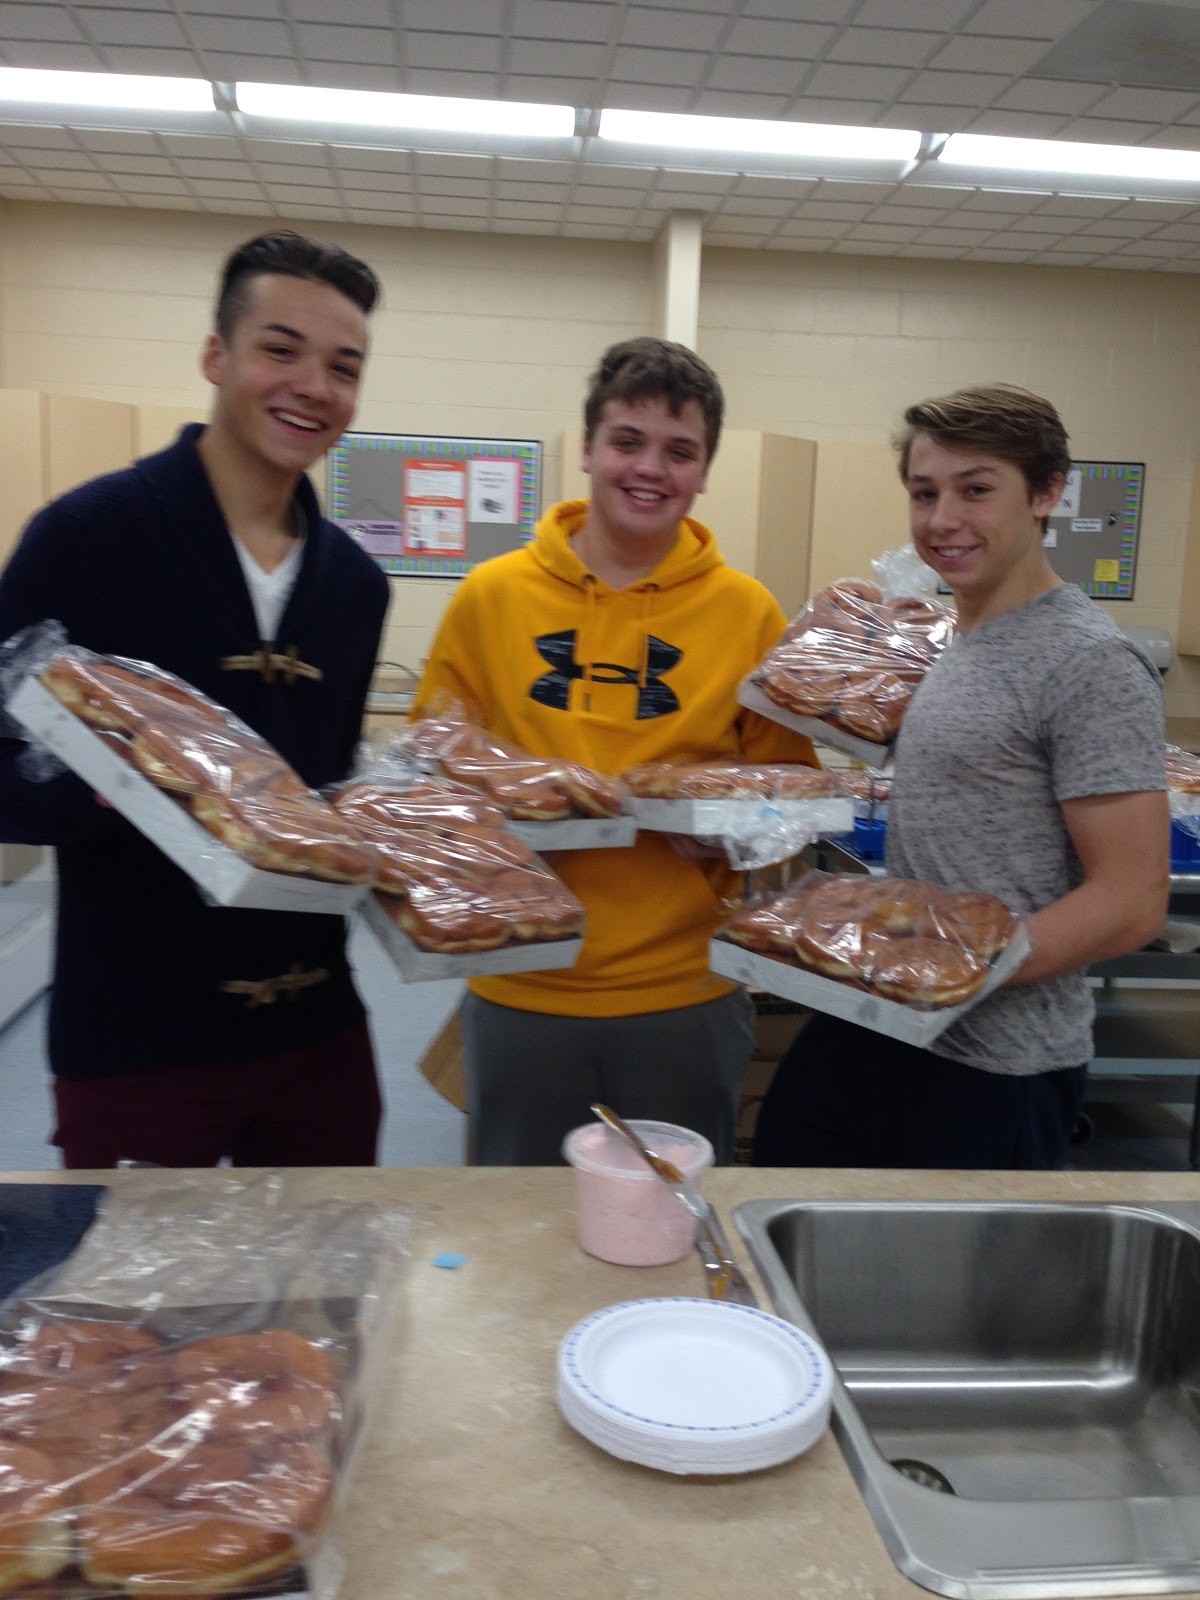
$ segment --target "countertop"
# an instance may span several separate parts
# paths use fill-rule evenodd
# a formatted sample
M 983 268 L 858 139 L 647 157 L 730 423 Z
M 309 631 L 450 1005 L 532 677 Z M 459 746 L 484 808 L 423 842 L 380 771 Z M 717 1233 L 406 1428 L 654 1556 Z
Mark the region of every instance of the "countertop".
M 610 1458 L 566 1426 L 553 1403 L 555 1356 L 563 1333 L 592 1310 L 626 1299 L 704 1292 L 695 1258 L 665 1268 L 618 1268 L 585 1256 L 574 1241 L 573 1174 L 569 1169 L 393 1169 L 312 1171 L 293 1175 L 300 1193 L 376 1200 L 404 1207 L 412 1219 L 412 1244 L 387 1383 L 376 1406 L 341 1525 L 345 1600 L 664 1600 L 776 1600 L 912 1600 L 925 1593 L 894 1569 L 831 1434 L 798 1460 L 768 1471 L 713 1479 L 677 1478 Z M 1046 1174 L 727 1170 L 710 1172 L 705 1191 L 728 1220 L 734 1204 L 753 1198 L 866 1198 L 1165 1202 L 1200 1199 L 1200 1182 L 1189 1174 L 1113 1173 Z M 130 1173 L 4 1174 L 9 1181 L 118 1183 L 132 1188 L 153 1174 Z M 442 1251 L 467 1257 L 456 1271 L 432 1265 Z

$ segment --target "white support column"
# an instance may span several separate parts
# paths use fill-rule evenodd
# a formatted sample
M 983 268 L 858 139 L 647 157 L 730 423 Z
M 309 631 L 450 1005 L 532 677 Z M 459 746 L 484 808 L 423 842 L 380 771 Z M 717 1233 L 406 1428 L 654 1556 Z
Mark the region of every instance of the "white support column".
M 702 244 L 703 213 L 675 212 L 667 216 L 657 239 L 655 249 L 655 326 L 660 336 L 695 349 L 698 337 L 699 293 Z

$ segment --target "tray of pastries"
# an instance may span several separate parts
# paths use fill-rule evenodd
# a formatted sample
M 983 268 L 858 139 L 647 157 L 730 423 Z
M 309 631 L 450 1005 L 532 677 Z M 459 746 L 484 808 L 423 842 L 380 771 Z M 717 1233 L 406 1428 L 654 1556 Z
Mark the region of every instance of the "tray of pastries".
M 334 808 L 378 850 L 378 885 L 364 903 L 364 916 L 405 978 L 415 980 L 549 969 L 573 965 L 582 945 L 583 907 L 527 843 L 506 830 L 504 813 L 474 788 L 441 779 L 427 777 L 401 789 L 367 776 L 344 786 L 331 797 Z
M 28 677 L 9 699 L 8 710 L 30 732 L 158 846 L 219 905 L 343 913 L 361 898 L 376 874 L 376 852 L 262 739 L 233 715 L 173 675 L 152 666 L 68 647 L 52 656 L 39 672 Z
M 753 826 L 758 819 L 786 820 L 801 826 L 808 824 L 813 834 L 844 832 L 852 825 L 853 811 L 838 774 L 799 764 L 776 764 L 714 760 L 706 762 L 644 763 L 625 770 L 620 777 L 630 793 L 626 805 L 642 830 L 709 836 Z
M 722 927 L 710 945 L 711 969 L 728 977 L 918 1045 L 927 1044 L 980 999 L 1009 979 L 1029 953 L 1028 938 L 1017 917 L 1000 899 L 985 893 L 948 891 L 918 880 L 811 872 L 782 894 L 741 907 Z
M 933 662 L 954 636 L 955 618 L 949 607 L 914 596 L 885 600 L 879 587 L 868 580 L 844 579 L 818 592 L 790 624 L 781 640 L 743 682 L 738 702 L 878 769 L 892 758 L 895 738 L 912 695 Z
M 534 756 L 514 742 L 487 731 L 469 717 L 460 705 L 454 703 L 432 709 L 393 738 L 381 754 L 387 759 L 406 757 L 424 763 L 426 769 L 480 791 L 502 811 L 508 831 L 542 849 L 628 847 L 636 837 L 636 823 L 623 811 L 626 792 L 621 782 L 575 762 Z

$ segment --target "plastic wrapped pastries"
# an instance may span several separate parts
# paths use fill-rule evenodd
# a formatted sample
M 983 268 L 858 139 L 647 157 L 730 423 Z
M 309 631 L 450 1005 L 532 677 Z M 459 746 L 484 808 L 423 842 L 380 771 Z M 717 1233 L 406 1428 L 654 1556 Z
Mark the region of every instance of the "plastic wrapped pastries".
M 314 793 L 270 745 L 222 707 L 171 674 L 149 665 L 66 646 L 50 655 L 36 676 L 58 701 L 155 786 L 175 797 L 208 832 L 258 869 L 348 884 L 369 884 L 375 872 L 375 852 Z
M 886 601 L 878 585 L 862 579 L 844 579 L 816 593 L 789 625 L 782 640 L 765 657 L 750 678 L 774 704 L 794 715 L 817 719 L 856 737 L 885 746 L 895 738 L 915 688 L 954 634 L 954 612 L 930 599 L 905 595 Z
M 440 701 L 388 743 L 384 755 L 402 755 L 421 761 L 444 777 L 466 784 L 488 796 L 510 819 L 526 821 L 559 821 L 574 818 L 608 819 L 621 815 L 625 789 L 619 782 L 576 763 L 555 758 L 540 758 L 483 728 L 456 702 Z
M 194 1201 L 188 1181 L 173 1173 L 147 1191 L 106 1197 L 99 1219 L 74 1256 L 5 1303 L 0 1331 L 0 1594 L 93 1600 L 133 1596 L 247 1597 L 300 1592 L 332 1600 L 332 1587 L 318 1575 L 337 1566 L 338 1513 L 376 1387 L 407 1226 L 405 1216 L 347 1202 L 290 1202 L 281 1176 L 230 1182 Z
M 620 777 L 634 798 L 699 799 L 802 800 L 841 797 L 845 792 L 839 774 L 797 764 L 775 764 L 723 761 L 673 763 L 665 762 L 646 763 L 626 769 Z
M 534 944 L 577 936 L 583 928 L 583 906 L 528 846 L 503 829 L 504 812 L 469 787 L 435 778 L 420 779 L 400 788 L 367 774 L 331 793 L 333 807 L 377 850 L 380 864 L 375 899 L 388 915 L 421 949 L 448 955 L 491 951 L 515 944 Z
M 948 1007 L 970 1000 L 985 984 L 991 967 L 1020 926 L 1016 917 L 998 898 L 984 893 L 947 891 L 917 880 L 825 875 L 813 872 L 782 894 L 742 907 L 720 928 L 718 937 L 760 954 L 906 1005 L 922 1008 Z

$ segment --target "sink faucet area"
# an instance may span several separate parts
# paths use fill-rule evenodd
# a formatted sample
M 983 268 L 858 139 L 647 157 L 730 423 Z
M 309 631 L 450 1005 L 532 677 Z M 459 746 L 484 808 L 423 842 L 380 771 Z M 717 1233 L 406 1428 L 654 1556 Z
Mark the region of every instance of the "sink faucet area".
M 901 1572 L 931 1590 L 971 1600 L 1180 1592 L 1200 1588 L 1200 1203 L 1163 1205 L 757 1200 L 738 1207 L 735 1217 L 778 1312 L 817 1336 L 836 1366 L 833 1429 L 883 1539 Z

